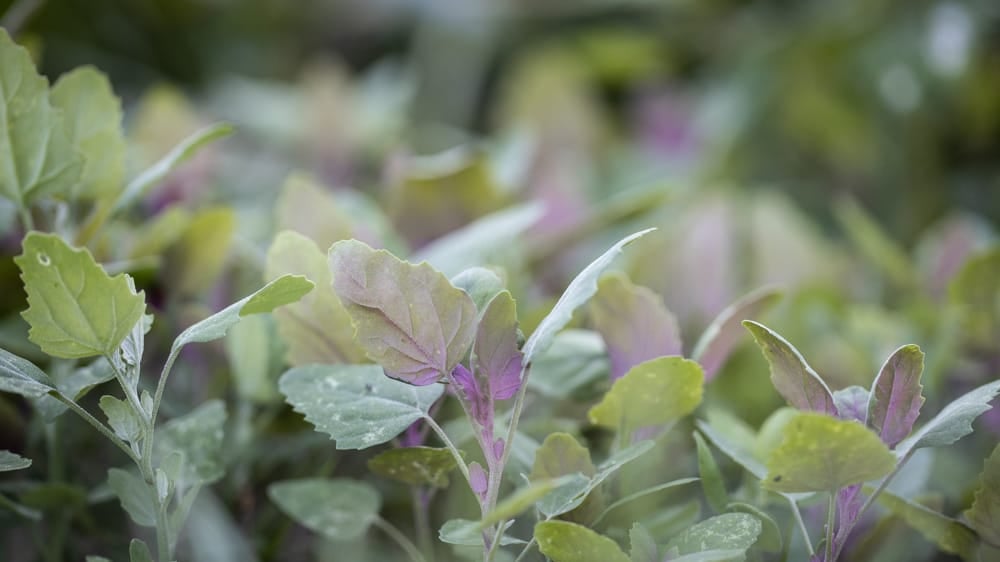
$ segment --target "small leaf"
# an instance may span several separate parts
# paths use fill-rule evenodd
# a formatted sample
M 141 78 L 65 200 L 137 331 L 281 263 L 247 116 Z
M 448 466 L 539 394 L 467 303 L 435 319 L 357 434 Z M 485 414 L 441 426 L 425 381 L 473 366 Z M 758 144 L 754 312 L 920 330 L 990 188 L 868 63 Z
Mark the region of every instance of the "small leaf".
M 31 232 L 23 241 L 24 252 L 14 259 L 20 269 L 28 297 L 29 309 L 21 314 L 31 326 L 28 338 L 51 356 L 70 359 L 112 354 L 143 315 L 145 308 L 144 293 L 136 293 L 132 280 L 122 273 L 112 278 L 96 263 L 88 250 L 71 248 L 56 235 Z
M 750 504 L 739 502 L 733 502 L 726 507 L 731 511 L 750 514 L 757 518 L 762 523 L 762 531 L 757 543 L 760 548 L 766 552 L 776 553 L 781 551 L 783 547 L 783 542 L 780 529 L 775 520 L 764 511 Z
M 497 273 L 484 267 L 473 267 L 463 271 L 451 278 L 451 283 L 456 287 L 466 292 L 473 301 L 478 311 L 482 313 L 493 298 L 504 289 L 504 282 Z
M 29 398 L 37 398 L 45 396 L 51 391 L 55 389 L 48 376 L 32 363 L 5 350 L 0 349 L 0 391 L 17 394 Z
M 19 470 L 30 467 L 32 463 L 31 460 L 20 456 L 8 450 L 0 450 L 0 472 Z
M 514 518 L 560 486 L 568 482 L 568 477 L 559 478 L 532 482 L 528 485 L 517 490 L 498 503 L 494 510 L 484 516 L 480 522 L 480 528 L 484 529 L 498 522 Z
M 475 355 L 476 375 L 485 379 L 488 391 L 492 400 L 505 400 L 514 396 L 520 387 L 521 379 L 522 354 L 518 348 L 518 326 L 515 302 L 508 291 L 502 291 L 491 300 L 483 313 L 478 326 L 473 351 Z
M 931 420 L 915 433 L 897 445 L 896 452 L 901 458 L 913 450 L 925 447 L 933 447 L 950 445 L 972 432 L 972 422 L 979 416 L 991 408 L 990 403 L 1000 391 L 1000 381 L 995 381 L 981 386 L 965 394 L 947 405 Z
M 998 445 L 984 463 L 984 468 L 979 478 L 979 484 L 971 507 L 964 512 L 964 516 L 971 526 L 985 541 L 994 546 L 1000 547 L 1000 445 Z
M 539 551 L 554 562 L 629 562 L 629 558 L 614 541 L 578 524 L 562 521 L 542 521 L 535 526 L 534 534 L 539 546 Z
M 920 379 L 923 368 L 924 355 L 917 345 L 905 345 L 896 350 L 886 361 L 873 383 L 867 409 L 867 423 L 891 449 L 909 435 L 918 416 L 924 400 Z
M 330 250 L 329 259 L 334 289 L 356 326 L 358 343 L 372 359 L 380 364 L 388 375 L 418 385 L 430 384 L 449 374 L 467 352 L 474 338 L 476 310 L 475 305 L 467 294 L 451 285 L 447 278 L 426 263 L 414 265 L 401 261 L 385 250 L 377 251 L 357 240 L 337 242 Z
M 101 409 L 105 414 L 108 419 L 108 424 L 117 436 L 127 442 L 135 442 L 141 434 L 142 430 L 142 423 L 128 403 L 109 395 L 105 395 L 100 398 L 99 405 Z
M 374 520 L 378 517 L 381 501 L 377 491 L 367 483 L 344 479 L 301 479 L 275 483 L 268 487 L 268 495 L 288 516 L 309 529 L 333 540 L 354 540 L 363 535 Z
M 132 539 L 129 546 L 130 562 L 153 562 L 153 558 L 149 548 L 141 539 Z
M 667 424 L 683 417 L 690 413 L 700 404 L 702 396 L 703 374 L 699 364 L 681 357 L 672 356 L 654 359 L 633 367 L 623 378 L 617 380 L 601 401 L 590 410 L 588 415 L 591 423 L 615 429 L 630 437 L 638 428 Z
M 466 546 L 483 546 L 483 533 L 481 529 L 479 521 L 475 521 L 463 519 L 452 519 L 445 522 L 439 531 L 438 538 L 445 543 Z M 504 546 L 518 544 L 526 544 L 526 541 L 505 535 L 500 538 L 500 545 Z
M 836 415 L 836 409 L 831 392 L 827 386 L 796 349 L 782 337 L 765 326 L 752 321 L 744 321 L 743 325 L 750 331 L 762 351 L 770 366 L 772 382 L 779 393 L 794 407 L 805 411 L 809 410 Z
M 596 473 L 596 469 L 591 459 L 589 450 L 578 443 L 572 435 L 561 432 L 557 432 L 548 435 L 536 452 L 535 459 L 529 479 L 533 481 L 552 478 L 580 473 L 587 477 L 593 477 Z
M 156 504 L 152 489 L 138 476 L 130 472 L 115 467 L 108 470 L 108 484 L 120 501 L 122 506 L 136 524 L 147 527 L 155 527 L 156 515 Z
M 745 295 L 722 311 L 704 331 L 692 351 L 691 358 L 701 364 L 705 372 L 706 382 L 711 381 L 721 368 L 743 334 L 741 327 L 744 320 L 753 319 L 771 307 L 781 296 L 781 292 L 775 288 L 765 287 Z
M 374 365 L 311 365 L 290 369 L 280 378 L 279 387 L 289 403 L 320 431 L 328 434 L 336 440 L 337 449 L 361 449 L 387 442 L 419 419 L 426 417 L 431 406 L 444 392 L 443 384 L 418 387 L 384 377 L 381 367 Z
M 771 454 L 767 462 L 768 474 L 762 485 L 767 489 L 780 492 L 834 492 L 842 487 L 881 478 L 893 470 L 896 463 L 895 457 L 877 436 L 858 422 L 840 420 L 824 414 L 814 413 L 802 413 L 786 425 L 784 441 Z
M 680 355 L 682 351 L 680 333 L 676 319 L 667 309 L 661 297 L 647 288 L 633 284 L 625 275 L 615 273 L 603 276 L 598 284 L 598 289 L 589 306 L 591 317 L 595 328 L 605 340 L 610 361 L 612 381 L 620 378 L 634 366 L 654 358 L 671 355 Z
M 274 312 L 279 331 L 288 348 L 288 361 L 293 367 L 315 363 L 365 363 L 366 356 L 354 340 L 354 329 L 350 317 L 331 287 L 332 278 L 326 257 L 315 242 L 296 232 L 284 231 L 277 235 L 267 255 L 266 275 L 268 279 L 274 279 L 286 274 L 303 275 L 315 283 L 317 287 L 297 302 L 290 304 Z
M 658 548 L 655 541 L 646 528 L 642 526 L 639 522 L 634 522 L 629 532 L 630 546 L 630 551 L 629 558 L 630 562 L 662 562 L 658 552 Z
M 314 284 L 303 276 L 295 275 L 284 275 L 266 285 L 254 293 L 185 329 L 174 341 L 171 350 L 171 355 L 179 352 L 180 348 L 189 343 L 206 342 L 224 337 L 230 328 L 239 322 L 242 317 L 251 314 L 268 312 L 280 306 L 295 302 L 314 288 Z
M 698 466 L 703 490 L 708 503 L 716 513 L 724 512 L 729 501 L 722 475 L 709 448 L 700 435 L 694 431 L 693 436 L 696 443 Z
M 526 365 L 531 362 L 551 345 L 556 334 L 570 322 L 574 311 L 588 300 L 596 293 L 598 279 L 627 245 L 656 229 L 647 229 L 631 235 L 619 241 L 603 254 L 587 266 L 573 279 L 547 316 L 539 324 L 522 348 Z
M 61 376 L 55 383 L 56 388 L 67 398 L 74 401 L 78 401 L 96 386 L 115 378 L 115 373 L 110 363 L 104 358 L 99 358 L 89 364 Z M 46 422 L 51 422 L 67 410 L 68 406 L 54 397 L 51 392 L 49 394 L 32 400 L 33 405 Z M 0 377 L 0 389 L 3 383 Z
M 217 400 L 210 400 L 184 416 L 172 419 L 157 433 L 160 438 L 157 444 L 163 457 L 174 451 L 183 453 L 185 462 L 184 481 L 190 483 L 208 484 L 218 480 L 224 475 L 223 452 L 224 427 L 227 416 L 224 402 Z
M 442 488 L 447 487 L 449 482 L 448 473 L 457 467 L 456 460 L 449 450 L 445 448 L 420 447 L 412 447 L 389 449 L 370 459 L 367 464 L 369 469 L 376 474 L 412 485 L 428 485 Z
M 743 513 L 726 513 L 705 520 L 689 528 L 673 539 L 666 546 L 667 550 L 676 549 L 678 554 L 684 555 L 713 550 L 746 551 L 756 542 L 762 531 L 761 521 L 755 516 Z
M 884 489 L 877 498 L 880 504 L 899 517 L 908 525 L 919 532 L 928 540 L 936 545 L 943 551 L 957 555 L 966 560 L 972 560 L 978 542 L 975 533 L 959 521 L 948 517 L 921 505 L 896 495 Z
M 857 385 L 852 385 L 833 392 L 832 394 L 838 417 L 845 420 L 853 420 L 863 424 L 866 424 L 868 407 L 870 399 L 869 391 L 862 387 Z

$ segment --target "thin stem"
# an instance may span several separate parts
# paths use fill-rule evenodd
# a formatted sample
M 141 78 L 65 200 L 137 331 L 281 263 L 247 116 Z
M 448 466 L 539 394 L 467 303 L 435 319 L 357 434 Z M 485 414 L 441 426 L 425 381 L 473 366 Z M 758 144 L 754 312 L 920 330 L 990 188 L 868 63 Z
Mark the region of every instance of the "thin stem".
M 168 376 L 180 352 L 180 347 L 177 348 L 172 348 L 164 365 L 161 371 L 154 397 L 152 407 L 148 418 L 149 428 L 148 435 L 146 435 L 143 444 L 143 456 L 151 459 L 154 439 L 155 424 Z
M 470 487 L 472 487 L 471 479 L 468 467 L 459 451 L 441 427 L 430 417 L 426 415 L 425 419 L 428 425 L 432 428 L 452 454 L 460 470 Z
M 383 518 L 377 516 L 373 521 L 374 525 L 382 530 L 402 548 L 413 562 L 427 562 L 417 547 L 401 532 L 394 526 Z
M 787 496 L 784 496 L 789 502 L 793 516 L 795 519 L 803 536 L 803 538 L 810 556 L 815 556 L 815 551 L 801 513 L 797 504 L 793 499 Z
M 173 546 L 171 543 L 169 535 L 169 520 L 167 516 L 165 503 L 160 498 L 153 484 L 153 493 L 157 500 L 156 529 L 158 556 L 159 562 L 169 562 L 173 560 Z
M 834 522 L 836 515 L 836 499 L 837 495 L 835 491 L 830 491 L 829 496 L 826 530 L 826 538 L 824 562 L 834 562 L 833 555 L 834 551 L 833 544 L 833 536 Z
M 147 430 L 151 428 L 151 422 L 148 417 L 148 413 L 144 410 L 138 397 L 134 389 L 129 385 L 126 374 L 119 370 L 117 365 L 110 355 L 104 355 L 105 358 L 114 371 L 115 377 L 121 387 L 126 398 L 137 415 L 139 416 Z
M 127 444 L 116 436 L 116 435 L 88 412 L 80 406 L 60 392 L 52 390 L 49 394 L 66 405 L 101 433 L 126 454 L 131 459 L 139 466 L 140 460 Z
M 536 540 L 535 537 L 532 537 L 529 542 L 525 545 L 519 555 L 515 558 L 514 562 L 519 562 L 527 555 L 531 548 L 535 544 Z
M 434 550 L 429 518 L 428 506 L 431 492 L 423 487 L 412 487 L 411 492 L 413 508 L 413 513 L 414 525 L 420 550 L 425 557 L 432 560 L 434 559 Z
M 34 219 L 29 208 L 23 207 L 19 211 L 22 224 L 26 232 L 30 231 L 35 230 Z M 2 26 L 6 28 L 6 25 Z

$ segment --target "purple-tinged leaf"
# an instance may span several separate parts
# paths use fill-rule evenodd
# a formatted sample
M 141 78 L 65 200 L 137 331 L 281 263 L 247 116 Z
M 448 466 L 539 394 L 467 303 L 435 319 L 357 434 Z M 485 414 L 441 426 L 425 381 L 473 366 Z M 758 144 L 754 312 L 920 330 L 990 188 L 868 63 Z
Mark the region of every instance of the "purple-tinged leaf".
M 862 484 L 856 484 L 839 489 L 836 498 L 836 508 L 837 518 L 834 539 L 834 551 L 839 553 L 857 522 L 865 498 L 861 492 Z
M 889 447 L 893 447 L 909 435 L 918 416 L 924 400 L 920 379 L 923 368 L 924 355 L 918 346 L 910 344 L 900 347 L 886 360 L 873 384 L 867 407 L 868 412 L 867 425 L 873 429 Z
M 472 490 L 482 502 L 485 498 L 488 487 L 488 480 L 486 472 L 478 462 L 472 462 L 469 466 L 469 471 L 470 485 Z
M 358 343 L 370 357 L 384 368 L 387 375 L 415 385 L 430 385 L 448 374 L 462 358 L 471 346 L 475 329 L 476 307 L 468 294 L 452 285 L 447 278 L 426 263 L 415 265 L 400 260 L 385 250 L 375 250 L 356 239 L 333 244 L 329 257 L 334 289 L 356 326 Z
M 682 351 L 680 333 L 675 317 L 666 308 L 661 297 L 647 288 L 633 284 L 628 278 L 618 272 L 603 277 L 598 284 L 598 289 L 590 305 L 591 318 L 595 328 L 605 341 L 610 362 L 612 381 L 620 378 L 634 366 L 657 357 L 672 355 L 680 355 Z
M 753 320 L 776 302 L 781 296 L 781 292 L 776 287 L 763 287 L 745 295 L 723 310 L 704 331 L 692 351 L 691 358 L 703 366 L 707 383 L 711 381 L 724 364 L 742 335 L 741 322 L 745 320 Z
M 869 392 L 862 387 L 854 385 L 833 392 L 833 397 L 837 410 L 837 414 L 840 419 L 847 420 L 854 420 L 864 424 L 866 423 L 869 401 Z
M 478 325 L 474 348 L 476 373 L 478 378 L 487 380 L 489 396 L 493 400 L 505 400 L 514 396 L 520 387 L 521 381 L 522 354 L 518 348 L 517 320 L 515 302 L 508 291 L 502 291 L 489 302 Z
M 779 335 L 761 324 L 751 321 L 744 321 L 743 325 L 750 331 L 762 351 L 770 366 L 772 382 L 779 393 L 795 408 L 806 411 L 815 411 L 833 415 L 837 413 L 832 394 L 827 386 L 819 376 L 806 362 L 799 352 L 787 341 Z
M 457 385 L 461 397 L 467 406 L 472 419 L 483 428 L 492 428 L 493 415 L 491 402 L 488 393 L 481 386 L 477 377 L 462 364 L 458 364 L 452 371 L 452 378 Z

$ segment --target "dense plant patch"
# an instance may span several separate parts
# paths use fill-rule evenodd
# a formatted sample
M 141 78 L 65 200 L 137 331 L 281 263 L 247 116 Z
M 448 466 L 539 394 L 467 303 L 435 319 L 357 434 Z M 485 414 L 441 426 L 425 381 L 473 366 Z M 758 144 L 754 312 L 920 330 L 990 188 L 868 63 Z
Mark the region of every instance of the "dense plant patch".
M 583 209 L 524 196 L 506 183 L 504 147 L 481 147 L 406 161 L 384 205 L 356 191 L 330 191 L 311 175 L 291 174 L 268 209 L 261 246 L 237 234 L 235 202 L 198 210 L 184 204 L 185 190 L 209 182 L 216 141 L 233 132 L 226 123 L 203 127 L 152 157 L 129 154 L 150 144 L 124 130 L 121 104 L 104 75 L 90 66 L 71 71 L 49 86 L 25 50 L 0 29 L 0 191 L 7 204 L 4 320 L 0 329 L 0 416 L 4 421 L 0 489 L 3 553 L 21 560 L 250 560 L 254 559 L 660 561 L 936 559 L 991 560 L 1000 555 L 1000 453 L 993 402 L 1000 391 L 1000 252 L 990 231 L 958 217 L 929 232 L 918 256 L 901 249 L 857 203 L 840 201 L 835 212 L 855 252 L 847 252 L 807 227 L 785 201 L 767 196 L 671 200 L 664 185 L 641 187 Z M 742 266 L 753 289 L 743 295 L 719 277 Z M 885 290 L 865 302 L 851 292 L 860 277 Z M 716 264 L 717 255 L 742 243 L 746 264 Z M 150 113 L 177 111 L 161 97 Z M 743 208 L 749 223 L 729 219 Z

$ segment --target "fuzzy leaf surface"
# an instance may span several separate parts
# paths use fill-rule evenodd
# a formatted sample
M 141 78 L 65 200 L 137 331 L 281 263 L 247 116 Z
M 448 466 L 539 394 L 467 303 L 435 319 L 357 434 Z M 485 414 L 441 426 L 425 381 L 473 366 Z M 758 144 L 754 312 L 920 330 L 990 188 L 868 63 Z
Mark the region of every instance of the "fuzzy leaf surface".
M 744 321 L 743 325 L 750 331 L 768 362 L 770 366 L 771 379 L 776 389 L 793 407 L 805 411 L 813 411 L 836 415 L 836 409 L 831 391 L 820 377 L 806 362 L 800 353 L 786 340 L 775 332 L 760 324 L 752 321 Z
M 971 422 L 991 408 L 990 403 L 1000 392 L 1000 381 L 995 381 L 981 386 L 967 393 L 945 406 L 938 414 L 911 436 L 899 443 L 896 449 L 898 455 L 902 456 L 915 449 L 950 445 L 973 431 Z
M 0 348 L 0 392 L 7 392 L 20 395 L 29 398 L 39 398 L 44 396 L 55 387 L 47 375 L 31 362 Z
M 212 400 L 204 403 L 188 414 L 171 420 L 165 424 L 158 434 L 161 438 L 158 444 L 164 456 L 173 451 L 179 451 L 184 457 L 184 481 L 207 484 L 217 481 L 224 475 L 224 461 L 223 456 L 224 430 L 227 415 L 224 402 L 217 400 Z
M 965 525 L 958 521 L 907 499 L 896 495 L 886 490 L 878 496 L 877 501 L 942 550 L 949 553 L 956 554 L 967 560 L 972 559 L 978 542 L 975 533 Z
M 687 555 L 705 551 L 720 550 L 727 550 L 746 551 L 756 542 L 762 531 L 761 521 L 755 516 L 744 513 L 725 513 L 705 520 L 687 529 L 670 541 L 666 546 L 667 551 L 674 549 L 681 555 Z

